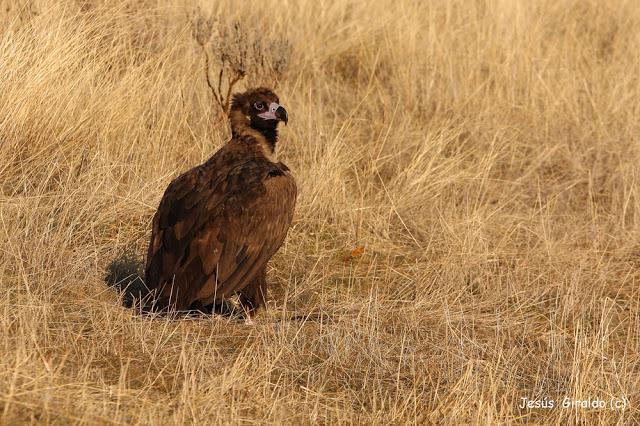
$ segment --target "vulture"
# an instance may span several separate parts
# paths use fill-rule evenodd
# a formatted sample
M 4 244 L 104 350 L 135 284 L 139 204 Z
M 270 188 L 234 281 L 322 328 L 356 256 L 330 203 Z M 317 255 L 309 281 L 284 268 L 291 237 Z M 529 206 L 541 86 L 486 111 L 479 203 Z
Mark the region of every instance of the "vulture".
M 236 295 L 249 324 L 253 314 L 265 301 L 267 284 L 266 277 L 267 263 L 283 243 L 292 222 L 297 193 L 296 183 L 287 166 L 277 160 L 278 122 L 288 123 L 288 115 L 275 93 L 268 88 L 255 88 L 233 96 L 229 112 L 232 138 L 205 162 L 181 174 L 168 185 L 154 215 L 144 274 L 144 283 L 151 297 L 142 309 L 146 311 L 180 311 L 197 310 L 219 313 L 229 312 L 229 298 Z

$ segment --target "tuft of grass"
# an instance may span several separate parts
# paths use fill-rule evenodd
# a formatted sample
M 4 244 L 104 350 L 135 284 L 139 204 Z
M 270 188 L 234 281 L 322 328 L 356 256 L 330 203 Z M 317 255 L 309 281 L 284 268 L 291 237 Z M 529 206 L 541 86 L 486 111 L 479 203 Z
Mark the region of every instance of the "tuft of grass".
M 253 423 L 440 424 L 635 424 L 640 422 L 640 293 L 639 280 L 640 194 L 638 145 L 640 106 L 640 5 L 631 1 L 540 0 L 535 2 L 486 0 L 295 2 L 168 2 L 120 0 L 4 2 L 0 11 L 0 414 L 2 423 L 233 424 Z M 251 329 L 219 316 L 167 317 L 139 314 L 121 306 L 119 294 L 102 281 L 111 261 L 128 248 L 138 255 L 145 253 L 152 215 L 167 184 L 181 172 L 205 160 L 230 137 L 203 72 L 205 46 L 212 86 L 228 99 L 226 79 L 220 92 L 215 79 L 223 66 L 246 72 L 232 90 L 278 81 L 277 93 L 292 117 L 280 137 L 279 156 L 292 170 L 300 188 L 295 218 L 287 240 L 270 265 L 268 306 Z M 521 409 L 522 398 L 627 400 L 626 409 Z M 194 11 L 200 6 L 205 33 L 193 32 Z M 232 58 L 246 48 L 246 65 Z M 257 41 L 264 61 L 253 54 Z

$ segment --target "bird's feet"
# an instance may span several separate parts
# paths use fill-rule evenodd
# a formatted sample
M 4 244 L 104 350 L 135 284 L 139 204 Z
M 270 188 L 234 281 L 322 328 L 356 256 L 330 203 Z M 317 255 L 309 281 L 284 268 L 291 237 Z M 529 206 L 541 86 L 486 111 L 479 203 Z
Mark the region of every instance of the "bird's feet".
M 249 316 L 247 316 L 244 321 L 244 324 L 247 326 L 255 326 L 256 324 L 256 322 Z

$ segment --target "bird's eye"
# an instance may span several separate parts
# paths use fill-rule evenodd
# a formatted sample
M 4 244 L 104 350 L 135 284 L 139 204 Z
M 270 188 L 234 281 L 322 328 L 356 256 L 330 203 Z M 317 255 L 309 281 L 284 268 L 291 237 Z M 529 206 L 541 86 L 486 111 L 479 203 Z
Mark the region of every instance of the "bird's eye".
M 263 110 L 264 108 L 264 104 L 261 102 L 258 102 L 254 103 L 254 106 L 256 110 Z

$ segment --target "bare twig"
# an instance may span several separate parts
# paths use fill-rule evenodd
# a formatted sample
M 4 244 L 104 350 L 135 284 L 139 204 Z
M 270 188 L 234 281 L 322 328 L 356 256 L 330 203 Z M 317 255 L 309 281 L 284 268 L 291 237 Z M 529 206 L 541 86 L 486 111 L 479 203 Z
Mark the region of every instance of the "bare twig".
M 218 93 L 222 93 L 222 82 L 224 71 L 224 66 L 222 66 L 219 73 L 218 80 Z M 220 102 L 220 106 L 223 107 L 222 100 L 221 98 Z
M 231 94 L 233 88 L 236 83 L 241 80 L 244 76 L 243 74 L 237 73 L 230 81 L 227 89 L 227 93 L 225 98 L 224 101 L 223 110 L 224 108 L 225 113 L 228 113 Z
M 205 71 L 206 81 L 209 88 L 213 96 L 221 107 L 223 107 L 222 100 L 219 96 L 212 84 L 210 77 L 210 71 L 209 73 L 210 65 L 210 61 L 208 53 L 206 49 L 205 45 L 201 45 L 205 59 Z

